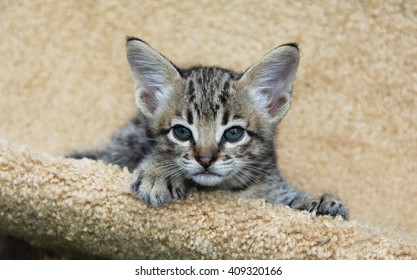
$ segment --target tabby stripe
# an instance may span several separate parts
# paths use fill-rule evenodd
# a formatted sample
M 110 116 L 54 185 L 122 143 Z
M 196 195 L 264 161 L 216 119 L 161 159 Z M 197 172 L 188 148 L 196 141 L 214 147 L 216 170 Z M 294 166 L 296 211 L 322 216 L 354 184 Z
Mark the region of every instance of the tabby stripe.
M 250 137 L 257 139 L 261 141 L 265 140 L 263 138 L 263 137 L 256 133 L 252 131 L 248 130 L 246 130 L 246 131 Z
M 182 190 L 177 188 L 176 190 L 175 188 L 175 191 L 178 199 L 179 198 L 183 198 L 184 196 L 184 192 L 183 194 Z
M 229 119 L 229 112 L 227 111 L 225 111 L 222 118 L 222 123 L 220 124 L 225 125 L 228 123 Z
M 229 90 L 230 84 L 228 80 L 224 83 L 222 91 L 222 95 L 226 97 L 227 98 L 229 94 Z
M 291 207 L 292 207 L 293 203 L 298 199 L 298 195 L 294 196 L 294 197 L 287 205 Z
M 193 80 L 190 80 L 189 83 L 187 92 L 189 96 L 189 102 L 192 103 L 196 96 L 195 92 L 195 88 Z
M 173 192 L 173 187 L 171 181 L 168 181 L 167 187 L 170 193 L 172 199 L 173 197 L 174 199 Z
M 193 124 L 193 116 L 191 110 L 187 110 L 187 120 L 189 124 Z
M 194 110 L 196 111 L 198 118 L 201 118 L 201 112 L 199 108 L 197 103 L 192 104 L 194 105 Z
M 159 135 L 167 135 L 170 131 L 172 129 L 168 128 L 170 129 L 165 129 L 163 128 L 159 130 Z
M 194 95 L 195 89 L 193 80 L 191 80 L 189 81 L 188 92 L 187 90 L 189 96 Z

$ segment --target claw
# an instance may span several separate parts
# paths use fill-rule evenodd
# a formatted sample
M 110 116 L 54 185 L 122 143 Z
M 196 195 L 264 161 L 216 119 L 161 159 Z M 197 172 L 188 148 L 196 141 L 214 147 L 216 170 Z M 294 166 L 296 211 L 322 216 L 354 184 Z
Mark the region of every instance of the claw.
M 339 215 L 344 219 L 348 219 L 348 210 L 340 200 L 339 198 L 333 195 L 326 194 L 322 196 L 320 206 L 319 204 L 318 211 L 315 213 L 318 215 L 328 215 L 334 217 Z
M 316 209 L 317 203 L 318 202 L 313 202 L 307 210 L 308 212 L 312 212 Z
M 176 188 L 178 189 L 175 189 L 176 195 L 177 193 L 177 198 L 183 198 L 184 196 L 184 192 L 180 189 Z
M 131 183 L 131 189 L 136 193 L 138 192 L 141 184 L 141 180 L 136 180 L 135 182 Z

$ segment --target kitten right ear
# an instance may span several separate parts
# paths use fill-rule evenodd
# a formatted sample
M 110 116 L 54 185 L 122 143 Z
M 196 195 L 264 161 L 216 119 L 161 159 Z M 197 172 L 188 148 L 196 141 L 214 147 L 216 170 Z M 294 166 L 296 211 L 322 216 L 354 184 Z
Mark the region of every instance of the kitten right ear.
M 127 58 L 130 66 L 133 78 L 135 82 L 135 94 L 136 104 L 145 115 L 151 116 L 160 108 L 167 103 L 169 97 L 173 89 L 172 88 L 173 82 L 180 77 L 180 75 L 174 65 L 167 59 L 143 41 L 139 39 L 131 37 L 128 37 L 126 47 Z

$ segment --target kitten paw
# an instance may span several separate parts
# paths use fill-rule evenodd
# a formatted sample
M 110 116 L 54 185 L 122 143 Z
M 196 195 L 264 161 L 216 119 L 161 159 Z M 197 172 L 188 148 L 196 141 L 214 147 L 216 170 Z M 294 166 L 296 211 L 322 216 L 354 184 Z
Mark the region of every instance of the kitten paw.
M 349 210 L 340 198 L 335 195 L 331 194 L 325 194 L 320 197 L 321 198 L 316 200 L 312 200 L 306 209 L 309 212 L 315 212 L 317 216 L 326 215 L 334 217 L 336 216 L 340 216 L 345 220 L 349 219 Z
M 132 189 L 138 197 L 148 204 L 157 207 L 165 204 L 175 199 L 180 199 L 186 197 L 186 187 L 184 182 L 179 178 L 175 178 L 171 179 L 163 177 L 157 177 L 152 175 L 152 171 L 148 172 L 141 170 L 136 170 L 132 176 L 131 185 Z

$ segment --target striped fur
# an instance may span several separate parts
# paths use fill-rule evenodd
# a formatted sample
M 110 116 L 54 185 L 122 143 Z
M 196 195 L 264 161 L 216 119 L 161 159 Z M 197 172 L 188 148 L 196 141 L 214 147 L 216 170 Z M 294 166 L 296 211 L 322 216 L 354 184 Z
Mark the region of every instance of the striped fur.
M 295 209 L 306 210 L 321 215 L 340 215 L 344 218 L 348 218 L 348 210 L 338 197 L 329 194 L 317 196 L 295 190 L 279 173 L 273 143 L 276 136 L 276 127 L 287 111 L 291 103 L 292 91 L 300 53 L 296 44 L 288 44 L 276 48 L 242 74 L 218 67 L 195 67 L 182 70 L 138 38 L 127 38 L 127 55 L 135 85 L 136 104 L 142 112 L 114 135 L 108 146 L 101 150 L 85 152 L 84 156 L 128 167 L 133 173 L 131 186 L 133 191 L 144 201 L 154 206 L 160 206 L 172 200 L 185 197 L 188 189 L 192 187 L 209 190 L 227 190 L 244 197 L 253 198 L 263 198 L 272 204 L 285 204 Z M 80 158 L 84 153 L 74 153 L 74 157 Z

